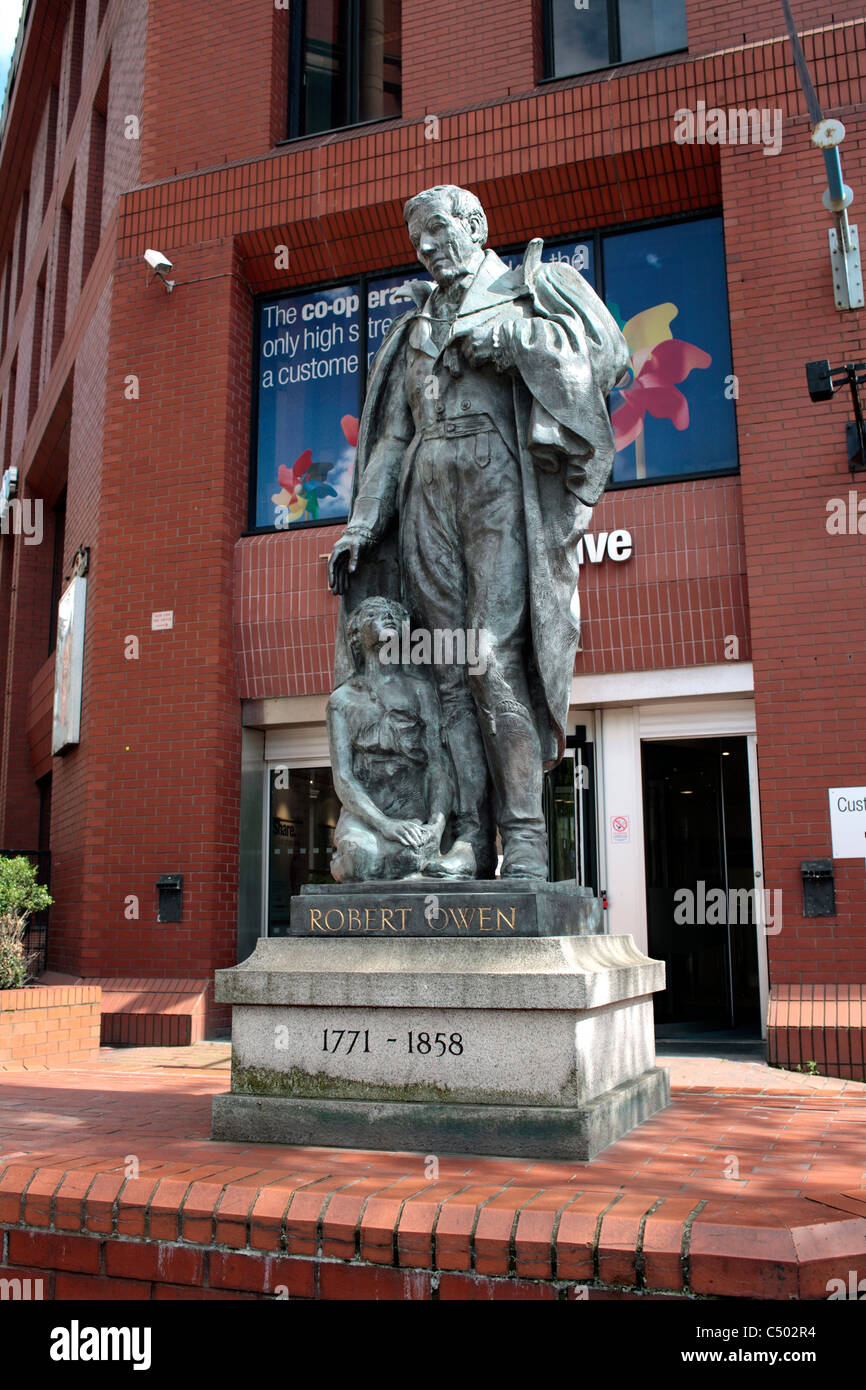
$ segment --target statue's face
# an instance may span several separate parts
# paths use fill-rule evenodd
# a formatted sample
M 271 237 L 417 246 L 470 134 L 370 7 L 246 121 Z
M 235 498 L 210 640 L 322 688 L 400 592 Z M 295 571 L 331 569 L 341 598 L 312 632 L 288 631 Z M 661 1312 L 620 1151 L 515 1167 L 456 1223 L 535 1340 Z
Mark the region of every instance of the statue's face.
M 375 650 L 379 648 L 395 634 L 399 634 L 399 624 L 394 616 L 390 614 L 385 610 L 374 610 L 365 620 L 362 625 L 362 643 L 367 650 Z
M 483 250 L 474 238 L 469 222 L 453 215 L 446 201 L 438 201 L 426 205 L 410 217 L 408 225 L 409 235 L 419 260 L 439 285 L 444 287 L 474 271 L 483 256 Z

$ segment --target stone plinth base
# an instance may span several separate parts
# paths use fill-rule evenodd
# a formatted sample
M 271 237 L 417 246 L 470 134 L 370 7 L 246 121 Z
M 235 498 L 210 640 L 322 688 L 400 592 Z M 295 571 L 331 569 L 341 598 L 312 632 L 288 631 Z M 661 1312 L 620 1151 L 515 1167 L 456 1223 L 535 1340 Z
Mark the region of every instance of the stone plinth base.
M 263 939 L 246 963 L 216 974 L 216 1000 L 233 1005 L 232 1091 L 214 1102 L 213 1138 L 226 1140 L 461 1152 L 590 1159 L 669 1101 L 667 1072 L 655 1067 L 651 993 L 664 986 L 664 966 L 640 954 L 631 937 L 575 936 L 502 940 L 405 938 L 364 942 Z
M 592 1159 L 610 1144 L 670 1102 L 668 1070 L 656 1066 L 631 1082 L 624 1083 L 582 1107 L 543 1107 L 404 1102 L 394 1103 L 336 1100 L 326 1101 L 234 1094 L 218 1095 L 213 1100 L 213 1137 L 220 1140 L 269 1142 L 296 1145 L 454 1153 L 475 1153 L 512 1157 Z

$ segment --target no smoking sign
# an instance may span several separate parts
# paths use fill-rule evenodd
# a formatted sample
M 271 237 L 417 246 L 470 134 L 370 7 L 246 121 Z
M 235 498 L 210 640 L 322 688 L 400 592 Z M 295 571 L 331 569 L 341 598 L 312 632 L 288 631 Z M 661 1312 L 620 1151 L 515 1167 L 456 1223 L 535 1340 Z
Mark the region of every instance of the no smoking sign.
M 610 825 L 611 843 L 625 843 L 629 841 L 629 817 L 625 815 L 615 815 L 610 818 Z

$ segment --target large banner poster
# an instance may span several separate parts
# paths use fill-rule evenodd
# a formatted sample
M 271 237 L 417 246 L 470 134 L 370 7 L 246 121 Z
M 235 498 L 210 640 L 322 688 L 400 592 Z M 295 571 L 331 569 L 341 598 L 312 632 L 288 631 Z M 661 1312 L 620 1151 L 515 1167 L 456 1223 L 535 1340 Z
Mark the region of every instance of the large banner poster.
M 355 283 L 293 296 L 268 299 L 261 303 L 258 361 L 257 474 L 255 525 L 283 529 L 301 522 L 322 522 L 344 519 L 348 512 L 359 412 L 361 334 L 359 316 L 359 286 Z
M 602 235 L 598 265 L 592 239 L 544 245 L 543 260 L 571 264 L 598 290 L 622 328 L 631 352 L 627 372 L 609 402 L 617 449 L 612 482 L 624 484 L 733 471 L 737 468 L 735 409 L 737 383 L 732 371 L 721 219 L 708 218 Z M 426 275 L 420 265 L 416 270 L 332 287 L 266 298 L 259 303 L 255 430 L 256 434 L 254 527 L 266 529 L 342 522 L 348 518 L 358 427 L 368 368 L 394 320 L 412 306 L 406 285 Z M 501 257 L 512 269 L 521 266 L 522 251 Z M 359 311 L 363 284 L 366 292 L 366 324 Z
M 256 526 L 284 528 L 304 523 L 347 520 L 363 385 L 361 320 L 359 314 L 359 287 L 358 283 L 307 293 L 264 300 L 260 306 L 258 378 Z M 368 367 L 394 320 L 412 306 L 406 285 L 417 277 L 410 273 L 367 280 L 367 357 Z
M 722 228 L 718 217 L 606 236 L 603 243 L 605 301 L 621 327 L 631 352 L 626 382 L 612 393 L 609 404 L 617 449 L 612 479 L 621 482 L 736 470 L 737 464 L 735 405 L 737 385 L 732 366 Z

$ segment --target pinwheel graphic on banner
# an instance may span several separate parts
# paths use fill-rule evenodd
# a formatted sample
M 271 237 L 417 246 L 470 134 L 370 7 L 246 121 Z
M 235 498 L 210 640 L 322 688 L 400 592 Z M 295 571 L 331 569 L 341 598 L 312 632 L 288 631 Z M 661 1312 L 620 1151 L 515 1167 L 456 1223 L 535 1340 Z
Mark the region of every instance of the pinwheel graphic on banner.
M 687 430 L 690 422 L 689 405 L 685 395 L 677 388 L 693 370 L 709 368 L 712 359 L 709 353 L 694 345 L 674 338 L 670 325 L 679 312 L 675 303 L 665 302 L 640 312 L 621 326 L 631 353 L 629 368 L 631 378 L 628 384 L 612 394 L 621 398 L 621 404 L 613 410 L 612 419 L 617 452 L 635 443 L 635 477 L 646 478 L 646 459 L 644 433 L 645 415 L 670 421 L 677 430 Z
M 321 499 L 336 497 L 351 483 L 351 471 L 352 461 L 342 457 L 336 465 L 318 463 L 313 460 L 312 450 L 308 447 L 297 458 L 291 468 L 281 465 L 278 470 L 279 491 L 270 498 L 275 506 L 283 511 L 287 525 L 302 520 L 316 521 L 320 519 Z M 358 418 L 347 414 L 342 417 L 340 424 L 348 446 L 353 452 L 357 444 Z M 334 478 L 335 470 L 339 470 L 340 478 Z M 339 485 L 333 486 L 332 479 Z

